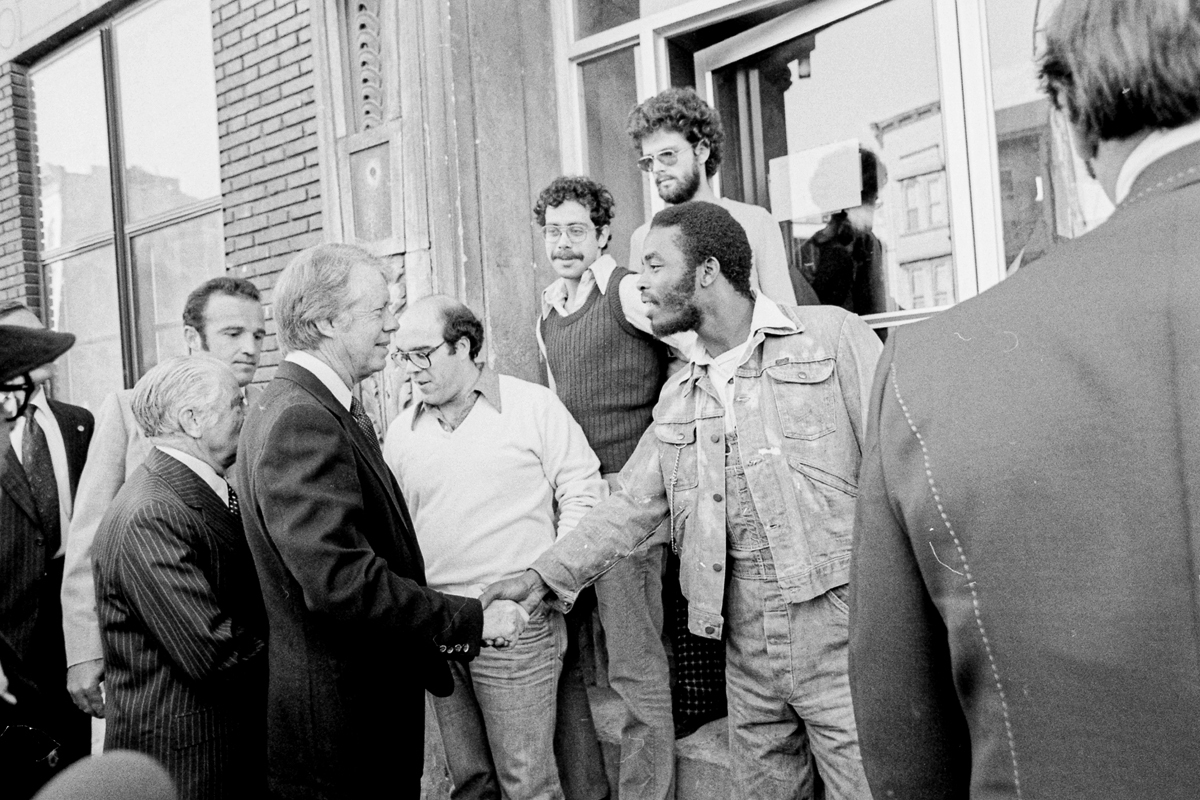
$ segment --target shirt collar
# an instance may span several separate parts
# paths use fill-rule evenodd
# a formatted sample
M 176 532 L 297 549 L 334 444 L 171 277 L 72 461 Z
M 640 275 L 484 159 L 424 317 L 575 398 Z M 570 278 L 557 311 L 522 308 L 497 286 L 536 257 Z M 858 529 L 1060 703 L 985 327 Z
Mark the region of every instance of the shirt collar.
M 761 343 L 767 335 L 788 335 L 800 332 L 803 328 L 782 310 L 779 305 L 761 293 L 755 293 L 755 301 L 753 309 L 750 334 L 744 349 L 743 359 Z M 690 387 L 714 360 L 714 356 L 710 354 L 697 337 L 686 354 L 689 359 L 689 375 L 684 382 L 685 387 Z
M 471 390 L 479 395 L 493 406 L 498 413 L 502 413 L 499 374 L 485 364 L 481 366 L 479 376 Z M 417 421 L 427 409 L 433 408 L 422 401 L 418 401 L 414 409 L 412 420 L 412 427 L 415 428 Z
M 157 449 L 177 460 L 190 469 L 208 485 L 212 488 L 217 495 L 224 503 L 228 504 L 228 485 L 224 478 L 217 474 L 212 466 L 192 455 L 183 452 L 175 448 L 159 444 L 156 444 Z
M 565 309 L 567 300 L 566 279 L 559 277 L 546 287 L 542 294 L 542 302 L 541 313 L 544 320 L 554 308 Z M 612 255 L 604 254 L 585 270 L 585 274 L 590 272 L 597 288 L 602 296 L 605 294 L 613 272 L 618 265 Z
M 1115 204 L 1119 205 L 1129 194 L 1139 176 L 1152 164 L 1168 154 L 1200 140 L 1200 119 L 1193 122 L 1176 128 L 1165 130 L 1157 130 L 1148 135 L 1132 152 L 1122 166 L 1117 179 Z
M 283 359 L 309 371 L 328 388 L 335 398 L 345 409 L 350 410 L 352 399 L 351 391 L 331 367 L 310 353 L 302 351 L 292 351 Z

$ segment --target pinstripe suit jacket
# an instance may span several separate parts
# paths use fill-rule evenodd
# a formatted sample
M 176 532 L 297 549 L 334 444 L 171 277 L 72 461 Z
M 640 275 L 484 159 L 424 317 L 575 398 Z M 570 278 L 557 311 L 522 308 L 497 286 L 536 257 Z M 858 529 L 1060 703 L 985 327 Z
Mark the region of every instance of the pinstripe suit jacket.
M 265 616 L 253 566 L 239 521 L 200 477 L 179 461 L 155 448 L 122 488 L 98 529 L 93 549 L 97 603 L 106 667 L 106 749 L 125 747 L 159 758 L 178 785 L 181 798 L 228 798 L 261 796 L 265 755 Z
M 65 668 L 60 637 L 53 653 L 35 652 L 34 640 L 44 642 L 49 636 L 35 636 L 35 629 L 59 627 L 61 614 L 57 602 L 48 608 L 44 602 L 47 591 L 44 582 L 58 580 L 57 568 L 50 567 L 40 522 L 29 483 L 13 448 L 6 440 L 3 444 L 6 466 L 0 481 L 0 636 L 9 646 L 20 663 L 11 663 L 7 658 L 3 666 L 10 679 L 17 677 L 57 690 L 65 686 Z M 73 497 L 79 481 L 93 429 L 93 417 L 86 409 L 51 400 L 49 405 L 59 425 L 66 453 L 70 487 Z

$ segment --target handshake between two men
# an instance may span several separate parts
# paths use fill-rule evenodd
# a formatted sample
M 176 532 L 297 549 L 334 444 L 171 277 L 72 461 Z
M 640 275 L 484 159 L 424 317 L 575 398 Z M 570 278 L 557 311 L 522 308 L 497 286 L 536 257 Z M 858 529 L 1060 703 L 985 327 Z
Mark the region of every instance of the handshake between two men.
M 482 636 L 484 645 L 501 649 L 509 647 L 516 642 L 547 591 L 547 586 L 533 569 L 529 569 L 518 576 L 491 584 L 480 597 L 484 610 L 484 619 Z

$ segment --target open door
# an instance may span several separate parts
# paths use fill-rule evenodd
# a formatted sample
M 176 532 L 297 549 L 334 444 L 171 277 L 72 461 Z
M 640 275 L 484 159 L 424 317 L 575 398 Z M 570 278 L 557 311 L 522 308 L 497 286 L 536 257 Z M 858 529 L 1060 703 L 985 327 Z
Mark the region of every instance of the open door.
M 818 0 L 694 54 L 697 89 L 719 111 L 727 132 L 719 189 L 722 195 L 766 207 L 781 225 L 788 249 L 793 284 L 807 283 L 823 304 L 839 305 L 863 316 L 876 328 L 886 328 L 953 304 L 977 292 L 973 253 L 956 243 L 955 231 L 965 231 L 970 243 L 970 203 L 965 191 L 959 208 L 954 206 L 948 175 L 965 174 L 966 163 L 955 163 L 957 151 L 965 154 L 965 133 L 960 111 L 951 119 L 943 106 L 936 45 L 935 0 Z

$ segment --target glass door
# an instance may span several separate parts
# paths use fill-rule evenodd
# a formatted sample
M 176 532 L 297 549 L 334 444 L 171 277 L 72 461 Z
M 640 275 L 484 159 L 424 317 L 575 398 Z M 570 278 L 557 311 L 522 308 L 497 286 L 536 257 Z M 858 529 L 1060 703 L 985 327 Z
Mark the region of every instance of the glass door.
M 865 315 L 874 327 L 884 328 L 953 304 L 979 291 L 972 244 L 969 190 L 954 192 L 958 175 L 966 188 L 965 131 L 960 102 L 943 102 L 935 0 L 815 0 L 791 12 L 695 53 L 696 88 L 717 108 L 726 127 L 726 154 L 720 174 L 720 192 L 725 196 L 766 207 L 781 225 L 789 252 L 792 280 L 798 294 Z

